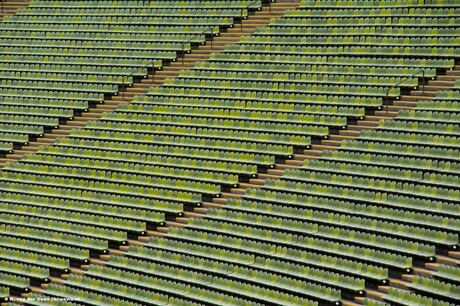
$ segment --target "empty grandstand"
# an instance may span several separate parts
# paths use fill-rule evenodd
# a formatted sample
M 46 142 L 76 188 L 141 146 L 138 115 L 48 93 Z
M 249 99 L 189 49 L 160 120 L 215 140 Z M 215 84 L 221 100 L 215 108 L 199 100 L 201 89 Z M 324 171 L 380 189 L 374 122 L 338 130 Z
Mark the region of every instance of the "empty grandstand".
M 137 1 L 56 0 L 4 1 L 0 25 L 0 296 L 3 305 L 347 305 L 407 305 L 460 306 L 460 3 L 456 0 L 206 0 L 153 0 Z

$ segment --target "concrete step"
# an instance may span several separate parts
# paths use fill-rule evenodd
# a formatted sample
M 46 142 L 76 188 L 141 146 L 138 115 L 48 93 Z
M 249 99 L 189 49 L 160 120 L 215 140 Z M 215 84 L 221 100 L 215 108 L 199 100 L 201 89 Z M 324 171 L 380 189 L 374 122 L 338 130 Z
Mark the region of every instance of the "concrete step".
M 357 126 L 373 127 L 377 127 L 379 125 L 379 121 L 364 120 L 360 120 L 357 122 Z
M 291 166 L 295 166 L 299 167 L 303 166 L 304 163 L 303 160 L 289 159 L 291 160 L 286 160 L 286 164 Z
M 460 78 L 460 71 L 458 70 L 448 70 L 446 73 L 446 75 L 451 76 L 459 76 Z
M 239 185 L 240 189 L 242 189 L 245 193 L 246 189 L 251 188 L 259 188 L 260 186 L 259 184 L 247 183 L 240 183 Z M 257 179 L 255 179 L 256 181 L 257 183 Z
M 445 256 L 437 255 L 436 257 L 436 261 L 438 264 L 455 265 L 460 265 L 460 258 L 458 259 L 454 258 L 450 256 Z
M 439 89 L 431 90 L 426 89 L 425 91 L 419 90 L 415 90 L 411 92 L 410 96 L 415 97 L 432 97 L 436 96 L 437 91 L 442 90 L 446 90 L 450 88 L 451 87 L 443 87 L 439 86 Z M 402 98 L 405 97 L 407 96 L 402 96 Z
M 264 184 L 265 182 L 265 180 L 258 178 L 256 179 L 250 179 L 249 181 L 251 185 L 256 186 L 258 187 L 252 187 L 254 188 L 258 188 Z
M 233 194 L 244 195 L 245 193 L 245 189 L 243 188 L 231 188 L 231 193 Z
M 341 143 L 341 140 L 333 139 L 335 140 L 329 139 L 327 140 L 322 140 L 321 143 L 322 145 L 327 146 L 336 147 L 340 147 Z
M 339 131 L 339 135 L 351 137 L 358 137 L 360 135 L 360 131 L 352 130 L 348 129 L 346 130 L 341 130 Z M 346 127 L 349 128 L 349 127 L 350 126 Z
M 394 118 L 386 115 L 386 111 L 385 109 L 385 114 L 384 116 L 374 115 L 366 116 L 364 120 L 359 120 L 362 121 L 370 121 L 379 122 L 381 120 L 390 120 Z
M 447 77 L 447 78 L 430 81 L 430 85 L 442 87 L 447 88 L 449 88 L 455 85 L 456 79 L 457 78 L 451 77 Z
M 336 146 L 326 145 L 313 144 L 312 146 L 311 144 L 311 149 L 314 150 L 324 151 L 327 150 L 333 150 L 337 148 Z
M 266 173 L 268 174 L 262 173 L 257 176 L 261 179 L 276 179 L 280 177 L 284 172 L 275 172 L 274 174 L 273 171 L 278 171 L 276 170 L 268 170 L 272 172 L 272 173 Z
M 361 306 L 363 305 L 352 301 L 342 299 L 341 301 L 341 305 L 346 306 Z
M 393 106 L 404 107 L 411 107 L 415 108 L 417 105 L 417 101 L 421 100 L 419 99 L 408 100 L 406 99 L 401 99 L 401 100 L 393 102 Z M 389 106 L 389 108 L 390 110 L 392 106 Z M 383 109 L 386 110 L 386 108 Z
M 292 165 L 285 163 L 286 164 L 279 163 L 281 164 L 276 164 L 275 166 L 275 170 L 281 170 L 283 171 L 288 169 L 293 170 L 297 169 L 300 167 L 297 165 Z
M 449 257 L 460 260 L 460 251 L 449 251 Z M 458 249 L 459 249 L 458 245 L 457 248 Z
M 418 267 L 414 267 L 412 272 L 416 275 L 422 275 L 420 276 L 430 277 L 434 274 L 431 270 Z
M 402 101 L 415 102 L 422 100 L 428 100 L 432 99 L 435 95 L 402 95 L 400 98 Z M 396 105 L 398 104 L 393 103 Z

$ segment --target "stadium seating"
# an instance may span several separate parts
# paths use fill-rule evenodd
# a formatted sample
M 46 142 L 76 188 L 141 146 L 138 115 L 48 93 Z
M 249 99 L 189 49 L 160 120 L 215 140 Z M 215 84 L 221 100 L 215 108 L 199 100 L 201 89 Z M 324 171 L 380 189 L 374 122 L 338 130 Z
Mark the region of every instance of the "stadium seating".
M 85 276 L 71 275 L 65 286 L 53 285 L 49 295 L 63 296 L 75 289 L 84 289 L 84 296 L 91 299 L 95 285 L 95 292 L 110 292 L 112 297 L 119 297 L 118 291 L 133 293 L 125 298 L 138 303 L 149 297 L 151 303 L 166 302 L 174 296 L 196 303 L 215 300 L 231 301 L 231 304 L 276 302 L 290 302 L 296 305 L 334 304 L 347 294 L 359 295 L 368 284 L 386 284 L 390 275 L 405 273 L 413 267 L 414 263 L 433 260 L 436 251 L 458 245 L 459 213 L 458 190 L 451 189 L 457 182 L 448 179 L 458 171 L 458 144 L 453 144 L 452 156 L 421 154 L 416 151 L 405 151 L 393 146 L 393 150 L 380 150 L 377 144 L 383 142 L 391 143 L 393 138 L 378 138 L 368 139 L 365 132 L 361 138 L 352 143 L 369 145 L 367 150 L 356 150 L 345 142 L 340 150 L 327 152 L 323 158 L 306 162 L 302 170 L 287 170 L 283 179 L 268 181 L 260 190 L 250 190 L 240 199 L 229 200 L 225 209 L 209 209 L 206 218 L 191 218 L 186 228 L 170 228 L 167 235 L 161 238 L 151 238 L 147 246 L 131 246 L 124 256 L 112 255 L 105 266 L 91 265 Z M 418 294 L 391 288 L 384 299 L 393 303 L 433 303 L 440 306 L 458 299 L 456 295 L 457 287 L 449 283 L 457 278 L 458 268 L 439 266 L 439 281 L 415 276 L 410 286 Z M 420 108 L 410 112 L 411 120 L 436 122 L 436 118 L 425 116 L 430 104 L 440 106 L 441 100 L 431 102 L 423 101 L 419 103 Z M 434 133 L 414 125 L 405 125 L 401 130 L 422 135 Z M 404 112 L 393 121 L 397 125 L 407 121 L 408 112 Z M 455 113 L 451 103 L 444 103 L 442 109 L 447 113 Z M 407 147 L 417 145 L 417 139 L 410 140 L 405 140 Z M 364 305 L 385 305 L 373 300 L 366 300 Z M 428 148 L 444 144 L 439 142 L 423 144 Z M 425 294 L 438 294 L 438 299 L 429 298 Z M 386 130 L 385 121 L 376 131 Z M 415 180 L 418 185 L 403 183 Z
M 80 3 L 72 1 L 32 1 L 29 8 L 18 10 L 16 15 L 7 17 L 0 27 L 1 58 L 0 62 L 1 94 L 0 123 L 17 126 L 21 133 L 10 133 L 0 136 L 0 153 L 7 153 L 28 143 L 29 135 L 37 137 L 86 111 L 95 103 L 102 103 L 107 96 L 118 94 L 121 85 L 126 86 L 133 83 L 133 78 L 146 76 L 149 69 L 160 69 L 164 62 L 172 61 L 190 51 L 194 45 L 204 43 L 207 37 L 219 34 L 221 28 L 232 26 L 236 19 L 247 16 L 249 10 L 261 7 L 261 0 L 249 3 L 245 1 L 216 1 L 205 3 L 198 1 L 179 2 L 175 1 L 137 2 L 130 4 L 120 1 L 84 1 Z
M 260 29 L 190 70 L 109 113 L 16 163 L 8 163 L 0 173 L 0 287 L 22 292 L 34 282 L 43 282 L 53 273 L 68 275 L 63 283 L 50 283 L 44 291 L 28 297 L 78 298 L 84 305 L 270 305 L 340 305 L 342 300 L 364 295 L 366 289 L 388 284 L 390 278 L 411 272 L 415 265 L 434 261 L 437 253 L 452 250 L 459 244 L 460 219 L 458 111 L 459 91 L 441 91 L 435 101 L 421 101 L 415 110 L 404 111 L 393 120 L 382 122 L 376 130 L 364 131 L 358 140 L 344 142 L 339 150 L 329 151 L 316 160 L 307 160 L 301 169 L 285 171 L 282 179 L 267 179 L 263 187 L 248 190 L 241 197 L 228 200 L 224 209 L 208 208 L 206 218 L 190 217 L 186 226 L 170 227 L 166 234 L 150 238 L 147 244 L 134 243 L 123 248 L 127 253 L 108 252 L 149 231 L 200 206 L 206 201 L 273 166 L 277 159 L 289 157 L 385 105 L 387 95 L 392 100 L 418 86 L 423 71 L 425 78 L 435 77 L 439 69 L 453 68 L 458 51 L 460 8 L 451 1 L 452 7 L 421 6 L 414 0 L 388 0 L 379 5 L 360 0 L 301 2 L 300 8 Z M 184 30 L 197 34 L 206 26 L 230 25 L 248 2 L 244 1 L 37 1 L 1 26 L 4 61 L 0 63 L 6 95 L 2 95 L 0 149 L 13 150 L 12 136 L 23 142 L 28 132 L 41 133 L 87 101 L 101 102 L 104 93 L 113 93 L 123 78 L 155 59 L 174 60 L 188 36 Z M 389 303 L 422 303 L 429 300 L 427 293 L 437 296 L 436 303 L 458 301 L 458 286 L 450 283 L 459 271 L 443 266 L 433 279 L 415 276 L 408 286 L 413 292 L 391 288 L 382 299 Z M 87 258 L 103 254 L 103 266 Z M 84 274 L 71 271 L 84 264 Z M 365 305 L 383 305 L 367 298 Z M 31 305 L 43 305 L 37 298 Z M 412 26 L 423 25 L 419 31 Z
M 231 26 L 237 18 L 248 15 L 246 8 L 257 9 L 262 2 L 228 1 L 210 2 L 205 5 L 200 0 L 181 3 L 174 1 L 157 1 L 154 8 L 150 2 L 138 2 L 126 9 L 127 3 L 114 1 L 83 1 L 33 1 L 29 8 L 20 10 L 0 25 L 0 43 L 2 47 L 2 58 L 0 64 L 1 88 L 0 127 L 0 150 L 7 152 L 27 143 L 30 135 L 40 136 L 90 107 L 92 102 L 101 103 L 106 95 L 118 92 L 120 83 L 133 83 L 133 77 L 146 75 L 148 67 L 161 68 L 162 60 L 172 60 L 191 49 L 193 44 L 204 42 L 207 35 L 219 33 L 221 27 Z M 237 175 L 214 170 L 218 168 L 237 168 L 239 164 L 222 162 L 217 159 L 200 162 L 196 170 L 188 170 L 189 159 L 183 158 L 167 160 L 151 153 L 146 156 L 147 163 L 135 174 L 126 174 L 131 170 L 129 164 L 118 162 L 120 152 L 113 152 L 112 161 L 102 159 L 94 163 L 92 158 L 103 153 L 87 152 L 92 159 L 85 159 L 82 151 L 80 158 L 61 156 L 52 153 L 55 148 L 49 148 L 49 155 L 30 155 L 20 164 L 10 165 L 10 170 L 2 172 L 0 228 L 3 249 L 1 256 L 5 274 L 0 284 L 21 289 L 29 286 L 28 278 L 45 279 L 51 270 L 65 271 L 70 265 L 87 260 L 92 252 L 104 252 L 111 243 L 125 243 L 131 233 L 142 233 L 153 226 L 164 223 L 166 214 L 180 215 L 186 202 L 200 202 L 199 192 L 217 195 L 221 189 L 216 183 L 237 184 Z M 246 164 L 246 172 L 255 173 L 255 166 Z M 137 181 L 139 188 L 130 192 L 132 180 Z M 200 176 L 202 181 L 189 183 L 185 180 Z M 48 164 L 55 156 L 60 161 L 58 166 Z M 141 20 L 149 20 L 148 26 L 138 26 Z M 10 272 L 24 275 L 20 278 L 10 276 Z M 95 181 L 102 174 L 108 181 Z M 138 161 L 138 154 L 132 154 L 133 163 Z M 151 181 L 152 175 L 165 174 Z M 110 151 L 104 149 L 104 155 L 110 156 Z M 173 167 L 179 162 L 183 167 Z M 10 265 L 8 260 L 16 261 Z

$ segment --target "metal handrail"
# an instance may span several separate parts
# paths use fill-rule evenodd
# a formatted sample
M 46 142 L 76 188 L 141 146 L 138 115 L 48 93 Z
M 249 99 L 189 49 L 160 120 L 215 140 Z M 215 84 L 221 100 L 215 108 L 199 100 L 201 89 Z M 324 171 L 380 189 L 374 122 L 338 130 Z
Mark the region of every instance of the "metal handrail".
M 125 97 L 124 93 L 126 88 L 126 85 L 125 80 L 128 78 L 133 76 L 139 71 L 149 67 L 152 66 L 153 71 L 153 77 L 154 75 L 155 73 L 155 60 L 131 72 L 130 74 L 123 76 L 122 81 L 122 97 L 123 101 Z M 154 81 L 154 77 L 153 78 L 153 82 Z
M 187 41 L 182 43 L 181 49 L 182 51 L 182 67 L 184 64 L 185 51 L 184 49 L 185 45 L 191 42 L 197 37 L 204 34 L 209 31 L 210 31 L 211 37 L 210 44 L 211 42 L 211 49 L 213 46 L 213 39 L 212 39 L 214 35 L 214 31 L 212 27 L 210 27 L 210 28 L 203 31 L 194 35 L 194 36 Z
M 420 73 L 422 73 L 422 92 L 425 93 L 425 69 L 420 69 L 420 70 L 409 76 L 407 76 L 402 79 L 398 83 L 386 88 L 386 92 L 385 96 L 386 98 L 385 102 L 386 106 L 386 113 L 388 117 L 389 95 L 389 91 L 392 89 L 394 89 L 408 79 L 413 77 Z
M 243 14 L 244 10 L 245 10 L 249 11 L 248 10 L 251 6 L 259 1 L 260 0 L 255 0 L 253 1 L 247 5 L 241 10 L 240 17 L 240 28 L 242 32 L 243 29 Z M 271 6 L 269 6 L 270 11 L 271 13 Z

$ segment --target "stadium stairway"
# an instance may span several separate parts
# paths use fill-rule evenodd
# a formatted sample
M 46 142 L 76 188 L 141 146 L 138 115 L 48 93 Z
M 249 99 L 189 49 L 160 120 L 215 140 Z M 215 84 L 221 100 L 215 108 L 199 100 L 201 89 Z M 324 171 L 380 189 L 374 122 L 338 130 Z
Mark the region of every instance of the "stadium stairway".
M 159 70 L 143 79 L 136 82 L 131 86 L 111 97 L 95 107 L 90 109 L 81 116 L 62 125 L 58 128 L 38 139 L 19 150 L 15 150 L 12 154 L 7 154 L 5 158 L 0 158 L 0 169 L 7 162 L 13 162 L 18 161 L 26 154 L 31 154 L 37 151 L 40 146 L 52 144 L 57 138 L 68 136 L 73 129 L 84 127 L 89 120 L 96 120 L 100 118 L 104 112 L 109 112 L 114 110 L 121 104 L 125 104 L 131 102 L 135 96 L 147 94 L 149 87 L 155 86 L 161 86 L 166 79 L 175 77 L 183 70 L 193 67 L 196 61 L 206 61 L 212 53 L 218 53 L 223 51 L 226 45 L 238 42 L 241 36 L 252 33 L 256 28 L 267 25 L 271 19 L 283 16 L 287 10 L 296 8 L 301 3 L 297 0 L 286 2 L 277 2 L 265 3 L 261 9 L 235 25 L 227 30 L 220 33 L 219 36 L 212 38 L 212 45 L 209 39 L 206 44 L 194 49 L 176 61 L 164 66 Z
M 30 2 L 29 0 L 18 0 L 14 1 L 6 0 L 2 0 L 0 3 L 1 7 L 0 20 L 1 22 L 4 18 L 4 16 L 11 15 L 13 15 L 16 11 L 16 10 L 20 8 L 24 8 L 28 6 Z

